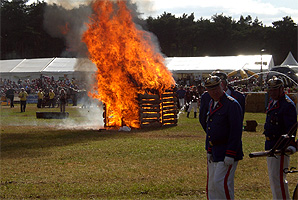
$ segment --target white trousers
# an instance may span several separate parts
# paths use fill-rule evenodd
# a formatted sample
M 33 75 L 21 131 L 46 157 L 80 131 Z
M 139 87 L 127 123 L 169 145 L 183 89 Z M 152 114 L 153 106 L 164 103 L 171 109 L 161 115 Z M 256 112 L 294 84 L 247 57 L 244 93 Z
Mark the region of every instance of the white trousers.
M 183 107 L 185 103 L 183 102 L 185 102 L 184 99 L 184 98 L 180 99 L 179 100 L 179 104 L 181 109 Z
M 286 179 L 286 175 L 283 171 L 284 169 L 289 167 L 290 160 L 290 156 L 280 155 L 282 156 L 277 156 L 277 158 L 273 157 L 267 157 L 267 162 L 268 172 L 271 190 L 272 191 L 273 199 L 290 199 L 290 196 L 288 187 L 288 183 Z
M 222 162 L 208 162 L 207 180 L 207 184 L 206 188 L 207 192 L 207 199 L 209 200 L 222 199 L 234 199 L 234 180 L 235 172 L 238 164 L 237 160 L 233 165 L 227 166 Z
M 194 109 L 194 112 L 197 112 L 198 104 L 197 102 L 191 102 L 190 104 L 187 112 L 191 112 L 192 108 Z

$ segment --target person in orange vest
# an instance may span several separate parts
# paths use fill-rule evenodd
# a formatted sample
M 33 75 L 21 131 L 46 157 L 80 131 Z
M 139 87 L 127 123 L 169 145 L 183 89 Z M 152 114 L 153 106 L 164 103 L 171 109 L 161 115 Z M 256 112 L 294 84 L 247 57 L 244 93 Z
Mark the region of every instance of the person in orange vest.
M 25 88 L 21 88 L 21 92 L 19 94 L 20 101 L 21 107 L 21 112 L 25 112 L 26 107 L 26 103 L 28 95 L 28 93 L 23 89 Z
M 52 106 L 53 109 L 55 105 L 54 106 L 54 102 L 55 94 L 52 89 L 50 89 L 49 94 L 49 108 Z

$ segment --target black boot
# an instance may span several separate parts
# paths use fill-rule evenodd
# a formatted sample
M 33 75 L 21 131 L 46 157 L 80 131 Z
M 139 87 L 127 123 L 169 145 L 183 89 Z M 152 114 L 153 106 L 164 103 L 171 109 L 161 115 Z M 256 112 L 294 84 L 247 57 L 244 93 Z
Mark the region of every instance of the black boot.
M 187 113 L 187 118 L 189 118 L 189 116 L 190 112 Z
M 194 118 L 198 117 L 197 116 L 197 112 L 194 112 Z

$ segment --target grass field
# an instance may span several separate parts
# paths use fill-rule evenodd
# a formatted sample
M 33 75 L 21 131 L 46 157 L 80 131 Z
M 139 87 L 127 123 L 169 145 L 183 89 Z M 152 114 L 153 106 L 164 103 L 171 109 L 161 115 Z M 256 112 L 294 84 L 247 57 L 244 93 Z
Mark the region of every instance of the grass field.
M 70 106 L 65 109 L 71 114 L 67 120 L 49 119 L 36 119 L 35 113 L 37 110 L 36 105 L 29 104 L 25 113 L 20 113 L 19 105 L 12 109 L 6 106 L 1 106 L 1 168 L 0 199 L 141 199 L 206 199 L 206 153 L 204 147 L 205 135 L 197 119 L 187 118 L 185 113 L 180 113 L 178 125 L 170 128 L 133 130 L 129 132 L 119 132 L 115 130 L 102 130 L 86 128 L 88 122 L 84 116 L 89 110 L 79 112 L 80 108 Z M 245 120 L 255 119 L 259 124 L 256 132 L 243 132 L 243 147 L 245 156 L 238 166 L 235 179 L 235 199 L 272 199 L 267 172 L 266 158 L 249 158 L 248 154 L 253 151 L 262 151 L 264 140 L 262 133 L 266 114 L 245 113 Z M 289 186 L 291 195 L 298 179 L 298 173 L 288 175 Z M 291 159 L 291 166 L 298 168 L 298 152 Z M 58 111 L 58 109 L 42 108 L 37 111 Z

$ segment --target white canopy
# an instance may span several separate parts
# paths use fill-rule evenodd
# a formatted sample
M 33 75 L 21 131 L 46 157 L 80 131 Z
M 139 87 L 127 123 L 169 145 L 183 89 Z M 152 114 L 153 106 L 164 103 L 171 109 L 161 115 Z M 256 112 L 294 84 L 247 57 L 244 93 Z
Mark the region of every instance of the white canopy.
M 228 72 L 241 69 L 248 69 L 255 72 L 260 72 L 261 68 L 261 60 L 262 62 L 262 71 L 267 71 L 271 69 L 274 65 L 272 55 L 248 55 L 244 56 L 233 56 L 211 57 L 175 57 L 166 59 L 166 65 L 172 73 L 210 73 L 215 70 L 219 69 Z
M 0 60 L 0 77 L 12 80 L 25 79 L 35 79 L 40 77 L 40 75 L 53 76 L 56 78 L 62 78 L 66 77 L 71 78 L 76 77 L 83 73 L 93 73 L 97 67 L 89 60 L 81 58 L 38 58 L 36 59 L 27 59 L 5 60 Z M 245 55 L 240 56 L 233 56 L 211 57 L 173 57 L 165 58 L 165 64 L 170 71 L 174 74 L 182 74 L 184 73 L 191 74 L 195 73 L 200 74 L 207 74 L 217 69 L 223 70 L 228 73 L 235 70 L 244 69 L 248 69 L 255 72 L 260 72 L 261 66 L 263 71 L 266 71 L 270 69 L 274 66 L 272 55 Z
M 37 59 L 28 59 L 6 60 L 0 60 L 1 71 L 0 72 L 1 78 L 5 79 L 4 78 L 12 80 L 25 79 L 35 79 L 40 77 L 40 75 L 53 76 L 57 79 L 66 77 L 71 78 L 76 77 L 79 73 L 88 71 L 90 72 L 94 72 L 95 66 L 91 61 L 87 59 L 67 58 L 39 58 Z M 84 63 L 84 70 L 77 69 L 77 65 Z
M 298 63 L 295 59 L 291 52 L 289 52 L 288 55 L 284 61 L 280 66 L 288 66 L 292 67 L 290 66 L 294 66 L 298 67 Z

